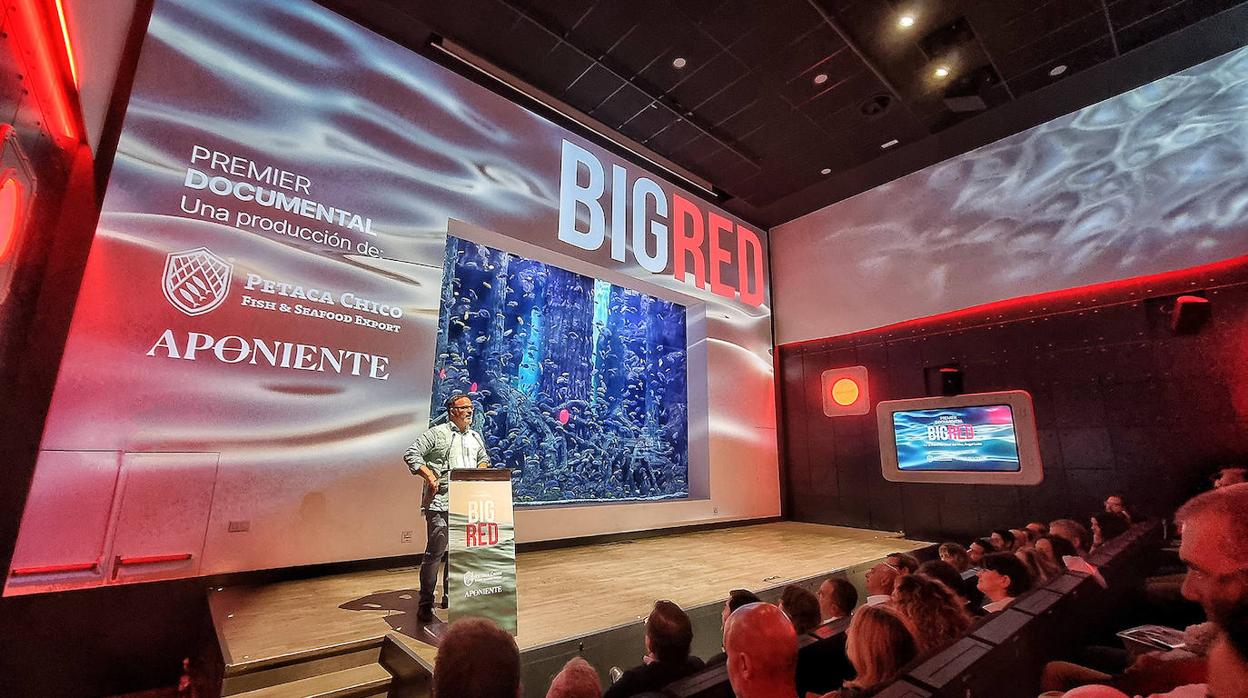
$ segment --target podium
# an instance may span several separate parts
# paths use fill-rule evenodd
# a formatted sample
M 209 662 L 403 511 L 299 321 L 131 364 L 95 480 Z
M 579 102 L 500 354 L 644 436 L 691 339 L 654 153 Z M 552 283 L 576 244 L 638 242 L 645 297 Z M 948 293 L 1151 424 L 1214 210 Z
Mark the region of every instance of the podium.
M 503 468 L 460 468 L 450 470 L 449 489 L 448 576 L 445 585 L 448 597 L 450 622 L 467 617 L 485 617 L 514 636 L 518 633 L 515 558 L 515 535 L 510 470 Z

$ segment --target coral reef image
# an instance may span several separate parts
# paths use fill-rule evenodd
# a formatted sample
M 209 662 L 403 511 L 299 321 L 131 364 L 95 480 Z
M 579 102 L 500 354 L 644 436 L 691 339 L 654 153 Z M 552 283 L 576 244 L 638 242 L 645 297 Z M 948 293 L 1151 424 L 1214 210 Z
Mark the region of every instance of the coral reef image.
M 686 312 L 683 305 L 451 236 L 447 237 L 431 410 L 436 422 L 445 418 L 444 401 L 456 392 L 469 394 L 478 408 L 473 425 L 483 434 L 493 465 L 512 468 L 514 500 L 519 505 L 594 501 L 663 499 L 688 496 L 688 438 Z

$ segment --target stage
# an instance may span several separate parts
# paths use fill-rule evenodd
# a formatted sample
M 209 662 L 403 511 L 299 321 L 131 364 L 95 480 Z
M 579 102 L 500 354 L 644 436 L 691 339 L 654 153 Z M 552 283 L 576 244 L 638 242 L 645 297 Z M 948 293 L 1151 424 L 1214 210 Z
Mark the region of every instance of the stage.
M 689 613 L 695 628 L 694 653 L 704 657 L 719 651 L 719 612 L 730 589 L 747 588 L 772 601 L 786 584 L 799 583 L 812 588 L 832 572 L 846 575 L 862 592 L 864 571 L 890 552 L 915 550 L 930 545 L 891 533 L 780 521 L 520 553 L 517 557 L 519 636 L 527 695 L 544 695 L 548 681 L 569 657 L 581 653 L 603 674 L 613 663 L 626 667 L 640 662 L 642 621 L 656 599 L 672 599 Z M 209 600 L 225 666 L 224 695 L 315 695 L 310 683 L 284 692 L 274 681 L 301 680 L 319 673 L 341 673 L 343 681 L 357 677 L 375 689 L 386 679 L 375 659 L 385 635 L 392 634 L 425 669 L 431 670 L 436 649 L 419 639 L 423 634 L 416 623 L 417 568 L 405 567 L 210 591 Z M 375 695 L 362 688 L 353 695 Z

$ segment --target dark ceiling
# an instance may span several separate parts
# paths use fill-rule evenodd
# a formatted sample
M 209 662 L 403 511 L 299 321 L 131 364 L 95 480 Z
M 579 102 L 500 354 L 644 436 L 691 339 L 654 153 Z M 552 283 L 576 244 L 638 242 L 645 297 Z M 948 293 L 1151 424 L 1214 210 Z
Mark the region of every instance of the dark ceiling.
M 761 225 L 775 225 L 888 180 L 1107 97 L 1244 43 L 1245 0 L 446 0 L 409 3 L 387 0 L 365 3 L 330 0 L 327 4 L 395 38 L 395 17 L 423 25 L 396 38 L 407 43 L 429 34 L 450 40 L 713 183 L 727 208 Z M 913 17 L 913 26 L 901 27 L 902 16 Z

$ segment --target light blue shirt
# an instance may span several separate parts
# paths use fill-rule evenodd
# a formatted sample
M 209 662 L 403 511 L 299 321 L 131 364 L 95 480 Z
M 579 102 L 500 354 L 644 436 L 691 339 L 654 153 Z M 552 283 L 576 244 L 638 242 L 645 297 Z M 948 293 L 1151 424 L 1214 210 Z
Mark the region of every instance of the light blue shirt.
M 420 467 L 427 467 L 438 479 L 438 489 L 433 499 L 426 508 L 431 511 L 448 511 L 448 482 L 450 469 L 489 466 L 490 462 L 483 440 L 478 432 L 470 428 L 462 432 L 448 421 L 433 427 L 422 433 L 405 452 L 403 458 L 412 473 L 416 474 Z

